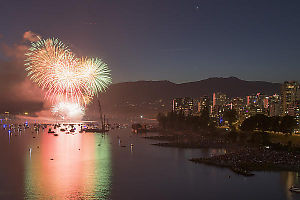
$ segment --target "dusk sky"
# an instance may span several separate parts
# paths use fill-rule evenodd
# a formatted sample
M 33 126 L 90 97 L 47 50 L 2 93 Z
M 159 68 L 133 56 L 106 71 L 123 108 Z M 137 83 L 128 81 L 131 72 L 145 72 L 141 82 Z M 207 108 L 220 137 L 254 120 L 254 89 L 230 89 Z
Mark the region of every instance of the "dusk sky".
M 262 80 L 276 82 L 293 79 L 299 80 L 300 46 L 300 0 L 292 0 L 181 0 L 87 0 L 65 1 L 60 0 L 44 1 L 39 0 L 15 1 L 1 1 L 0 12 L 0 39 L 1 47 L 17 45 L 21 43 L 24 32 L 31 31 L 45 38 L 50 37 L 58 37 L 67 44 L 80 56 L 97 56 L 103 58 L 109 65 L 112 70 L 113 83 L 126 81 L 147 80 L 169 80 L 175 82 L 183 82 L 199 80 L 211 77 L 223 77 L 234 76 L 248 80 Z M 8 58 L 1 50 L 0 59 L 4 62 L 11 62 L 11 58 Z

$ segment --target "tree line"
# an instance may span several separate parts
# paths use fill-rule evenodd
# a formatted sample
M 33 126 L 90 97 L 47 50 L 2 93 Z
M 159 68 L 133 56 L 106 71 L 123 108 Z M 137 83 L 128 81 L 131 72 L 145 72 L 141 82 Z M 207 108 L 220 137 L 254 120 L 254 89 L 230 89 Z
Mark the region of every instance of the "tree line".
M 203 109 L 200 114 L 200 116 L 184 115 L 184 113 L 182 112 L 174 112 L 172 111 L 167 113 L 166 115 L 162 113 L 159 113 L 157 117 L 157 121 L 159 122 L 159 126 L 164 130 L 194 130 L 205 129 L 214 128 L 215 126 L 214 122 L 213 121 L 209 116 L 209 110 L 207 109 Z
M 264 132 L 265 131 L 270 131 L 288 133 L 292 133 L 297 127 L 297 122 L 294 117 L 286 115 L 286 116 L 281 117 L 279 116 L 269 117 L 265 115 L 261 114 L 257 114 L 244 120 L 242 124 L 241 125 L 240 129 L 244 131 L 252 131 L 256 130 Z
M 209 116 L 209 112 L 208 108 L 204 108 L 201 112 L 199 116 L 195 116 L 189 115 L 185 116 L 183 112 L 174 112 L 172 111 L 166 114 L 158 113 L 157 120 L 161 129 L 165 130 L 189 130 L 214 129 L 216 126 L 215 120 Z M 297 122 L 294 117 L 290 116 L 285 116 L 281 117 L 279 116 L 271 117 L 261 114 L 257 114 L 244 120 L 239 128 L 243 131 L 254 131 L 254 130 L 263 132 L 268 131 L 280 132 L 287 133 L 291 133 L 298 127 Z M 231 130 L 235 131 L 235 127 L 232 125 L 238 120 L 238 113 L 234 110 L 230 110 L 223 113 L 223 119 L 227 121 L 231 129 Z

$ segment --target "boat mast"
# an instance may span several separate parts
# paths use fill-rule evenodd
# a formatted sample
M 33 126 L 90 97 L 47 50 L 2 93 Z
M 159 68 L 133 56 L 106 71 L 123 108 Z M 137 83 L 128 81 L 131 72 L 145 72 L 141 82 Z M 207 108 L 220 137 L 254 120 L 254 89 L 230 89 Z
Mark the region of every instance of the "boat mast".
M 100 122 L 103 130 L 104 124 L 103 119 L 101 105 L 99 97 L 98 99 L 99 112 L 100 116 Z
M 103 121 L 102 130 L 105 130 L 106 119 L 104 114 L 103 116 Z

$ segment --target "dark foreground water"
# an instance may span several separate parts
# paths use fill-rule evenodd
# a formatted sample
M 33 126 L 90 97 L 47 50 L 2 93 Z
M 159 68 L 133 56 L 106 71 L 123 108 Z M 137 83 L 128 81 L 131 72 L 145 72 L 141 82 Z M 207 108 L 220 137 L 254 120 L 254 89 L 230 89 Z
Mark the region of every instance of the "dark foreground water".
M 192 157 L 222 153 L 222 150 L 212 150 L 165 148 L 149 145 L 157 141 L 143 139 L 140 135 L 132 135 L 129 129 L 124 129 L 112 131 L 104 137 L 100 134 L 87 133 L 83 134 L 68 135 L 62 133 L 56 136 L 41 131 L 37 133 L 27 128 L 26 132 L 9 134 L 1 128 L 0 133 L 0 199 L 135 199 L 139 200 L 146 199 L 164 200 L 169 199 L 175 200 L 188 199 L 222 199 L 265 200 L 300 199 L 300 194 L 291 193 L 288 189 L 291 185 L 299 185 L 299 178 L 296 172 L 256 172 L 254 177 L 247 178 L 235 174 L 227 169 L 191 163 L 188 159 Z M 130 143 L 134 145 L 131 149 Z M 119 135 L 121 142 L 119 145 Z

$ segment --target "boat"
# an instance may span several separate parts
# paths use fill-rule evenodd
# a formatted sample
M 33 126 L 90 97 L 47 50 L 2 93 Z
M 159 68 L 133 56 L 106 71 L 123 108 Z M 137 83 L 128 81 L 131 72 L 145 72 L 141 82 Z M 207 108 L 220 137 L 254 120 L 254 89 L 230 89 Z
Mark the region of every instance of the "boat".
M 63 132 L 66 130 L 63 128 L 61 128 L 60 131 Z
M 300 188 L 298 187 L 292 186 L 289 190 L 292 192 L 300 193 Z
M 91 128 L 87 128 L 83 129 L 84 132 L 88 132 L 101 133 L 107 132 L 109 130 L 102 129 L 95 127 Z
M 54 136 L 58 136 L 57 132 L 56 134 L 55 132 Z
M 52 128 L 49 128 L 48 133 L 54 133 L 56 132 L 50 129 Z

